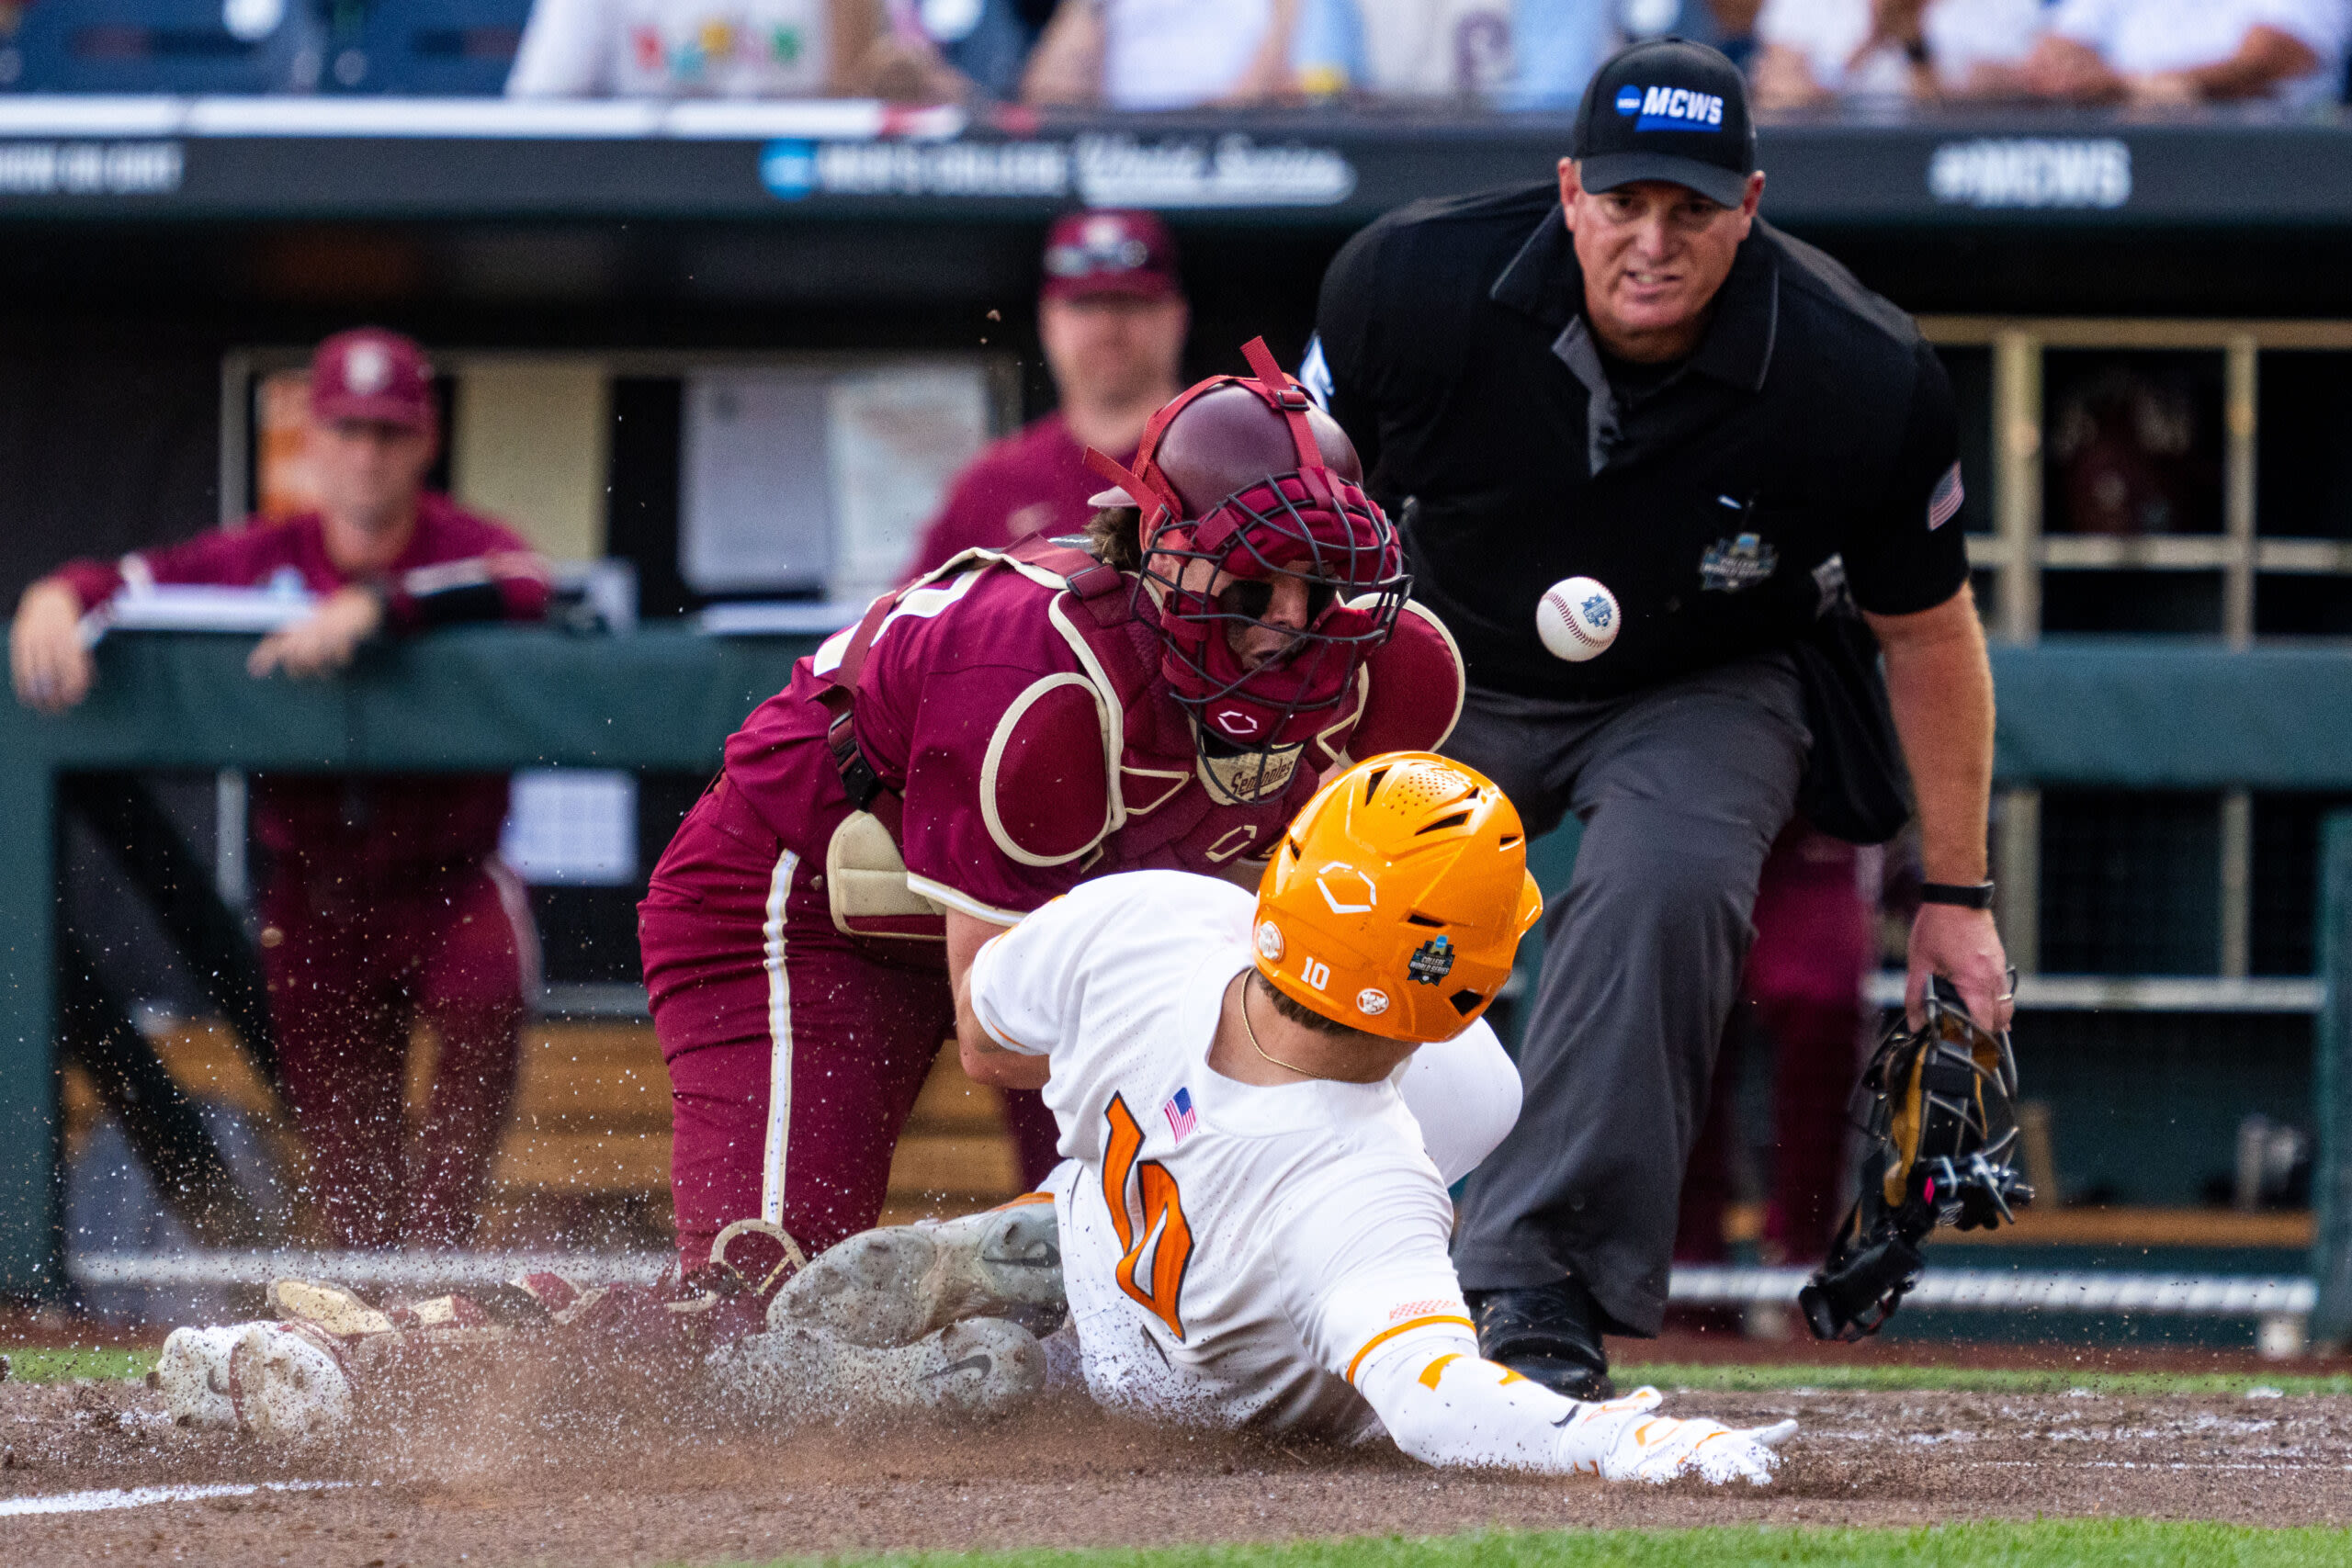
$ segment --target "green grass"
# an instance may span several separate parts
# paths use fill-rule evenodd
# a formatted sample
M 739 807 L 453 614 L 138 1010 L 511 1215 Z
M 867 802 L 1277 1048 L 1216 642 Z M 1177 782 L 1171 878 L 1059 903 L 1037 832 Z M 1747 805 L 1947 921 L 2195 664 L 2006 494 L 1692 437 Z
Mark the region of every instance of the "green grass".
M 10 1381 L 42 1383 L 79 1380 L 133 1380 L 142 1378 L 156 1361 L 156 1352 L 145 1349 L 14 1348 L 5 1350 L 10 1361 Z
M 1678 1531 L 1491 1532 L 1432 1539 L 1380 1538 L 1261 1545 L 983 1553 L 924 1553 L 829 1557 L 819 1561 L 843 1568 L 1742 1568 L 1749 1564 L 1829 1568 L 2069 1568 L 2078 1563 L 2117 1568 L 2334 1568 L 2352 1559 L 2352 1530 L 2318 1528 L 2267 1529 L 2205 1523 L 2163 1523 L 2137 1520 L 2036 1520 L 1886 1529 L 1815 1529 L 1723 1526 Z
M 1798 1390 L 1874 1392 L 1923 1391 L 2045 1393 L 2084 1389 L 2098 1394 L 2134 1396 L 2177 1394 L 2241 1395 L 2257 1387 L 2290 1394 L 2352 1394 L 2352 1375 L 2299 1376 L 2251 1373 L 2121 1372 L 1983 1369 L 1911 1365 L 1742 1365 L 1660 1363 L 1624 1365 L 1611 1371 L 1621 1389 L 1652 1383 L 1663 1390 L 1752 1392 Z

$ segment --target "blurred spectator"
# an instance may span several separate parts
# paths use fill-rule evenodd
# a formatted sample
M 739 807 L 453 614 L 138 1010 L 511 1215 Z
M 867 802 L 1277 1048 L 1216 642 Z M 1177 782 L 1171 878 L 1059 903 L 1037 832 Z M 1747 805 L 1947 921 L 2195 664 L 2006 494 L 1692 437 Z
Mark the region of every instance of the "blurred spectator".
M 1016 99 L 1029 56 L 1053 10 L 1052 0 L 890 0 L 895 29 L 901 33 L 919 32 L 948 67 L 968 80 L 982 96 L 998 100 Z
M 932 101 L 960 96 L 965 86 L 910 14 L 881 0 L 535 0 L 506 86 L 510 97 L 587 96 L 775 98 L 870 96 Z M 984 10 L 978 0 L 964 0 L 977 13 Z
M 503 776 L 263 774 L 253 782 L 254 833 L 273 860 L 257 911 L 284 1089 L 311 1157 L 311 1188 L 328 1241 L 347 1247 L 468 1241 L 513 1094 L 525 998 L 537 994 L 537 948 L 524 889 L 496 856 L 509 791 Z M 423 488 L 440 445 L 428 363 L 410 339 L 368 328 L 327 339 L 311 363 L 311 460 L 319 509 L 275 525 L 260 520 L 111 562 L 74 560 L 26 590 L 10 631 L 11 669 L 19 699 L 47 712 L 72 708 L 90 692 L 95 668 L 78 623 L 125 586 L 194 584 L 307 589 L 318 601 L 307 617 L 261 640 L 246 661 L 252 676 L 323 674 L 347 664 L 366 640 L 459 620 L 539 619 L 548 600 L 547 565 L 512 531 Z M 420 1015 L 436 1027 L 440 1045 L 416 1157 L 407 1158 L 403 1100 L 412 1024 Z
M 1512 0 L 1510 35 L 1513 61 L 1510 83 L 1496 101 L 1507 110 L 1576 109 L 1590 76 L 1602 59 L 1630 40 L 1671 36 L 1713 47 L 1744 68 L 1751 51 L 1759 0 Z
M 1849 1196 L 1841 1179 L 1846 1156 L 1846 1107 L 1860 1067 L 1865 1017 L 1864 985 L 1877 953 L 1873 919 L 1883 855 L 1828 837 L 1800 818 L 1784 829 L 1763 867 L 1753 920 L 1757 934 L 1748 955 L 1738 1004 L 1728 1021 L 1706 1115 L 1684 1182 L 1675 1257 L 1685 1262 L 1720 1262 L 1725 1256 L 1724 1217 L 1733 1194 L 1732 1167 L 1737 1141 L 1736 1090 L 1744 1048 L 1761 1046 L 1773 1052 L 1773 1163 L 1760 1237 L 1765 1262 L 1812 1262 L 1823 1258 Z
M 1513 72 L 1513 0 L 1303 0 L 1290 59 L 1297 86 L 1311 96 L 1327 97 L 1351 93 L 1396 98 L 1495 100 L 1511 85 Z
M 2026 95 L 2022 71 L 2042 32 L 2045 11 L 2041 0 L 1766 0 L 1757 25 L 1759 48 L 1752 71 L 1759 108 L 1804 108 L 1840 99 L 2014 97 Z
M 1705 8 L 1714 23 L 1720 37 L 1715 46 L 1743 70 L 1750 69 L 1758 48 L 1757 28 L 1761 7 L 1760 0 L 1710 0 Z
M 1515 0 L 1512 9 L 1513 76 L 1500 106 L 1511 109 L 1575 109 L 1594 70 L 1618 45 L 1612 6 L 1606 0 Z
M 2258 98 L 2293 104 L 2316 104 L 2335 97 L 2341 83 L 2346 18 L 2344 0 L 2058 0 L 2048 30 L 2026 65 L 2027 85 L 2039 96 L 2082 103 L 2124 102 L 2156 107 Z
M 1061 0 L 1029 63 L 1021 96 L 1031 104 L 1153 110 L 1261 103 L 1286 92 L 1289 79 L 1289 45 L 1302 0 Z
M 909 576 L 928 572 L 967 547 L 1000 547 L 1035 531 L 1078 532 L 1091 513 L 1087 499 L 1103 484 L 1082 462 L 1088 446 L 1127 462 L 1150 415 L 1181 389 L 1179 372 L 1190 312 L 1180 283 L 1174 241 L 1159 220 L 1148 213 L 1101 210 L 1066 215 L 1048 231 L 1038 329 L 1059 402 L 1057 409 L 987 448 L 956 479 L 944 509 L 926 529 Z

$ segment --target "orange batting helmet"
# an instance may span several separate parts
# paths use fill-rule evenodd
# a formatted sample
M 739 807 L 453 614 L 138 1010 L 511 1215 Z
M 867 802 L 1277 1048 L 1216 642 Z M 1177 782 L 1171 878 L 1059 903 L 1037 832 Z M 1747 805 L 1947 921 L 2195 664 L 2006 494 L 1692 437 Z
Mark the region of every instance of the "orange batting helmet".
M 1396 752 L 1355 764 L 1328 783 L 1293 819 L 1261 881 L 1255 934 L 1258 970 L 1282 993 L 1326 1018 L 1384 1038 L 1427 1043 L 1453 1039 L 1486 1010 L 1510 974 L 1518 942 L 1542 912 L 1542 895 L 1526 870 L 1525 833 L 1516 809 L 1494 784 L 1474 770 L 1428 752 Z

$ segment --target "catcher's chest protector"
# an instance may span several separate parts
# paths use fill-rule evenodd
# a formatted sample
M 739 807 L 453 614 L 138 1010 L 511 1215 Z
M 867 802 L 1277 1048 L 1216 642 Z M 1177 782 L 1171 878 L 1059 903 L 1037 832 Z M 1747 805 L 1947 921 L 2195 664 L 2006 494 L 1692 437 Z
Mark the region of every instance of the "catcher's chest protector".
M 1318 772 L 1344 754 L 1371 682 L 1364 677 L 1323 734 L 1287 756 L 1288 784 L 1262 801 L 1238 801 L 1220 787 L 1195 743 L 1193 727 L 1159 674 L 1159 640 L 1134 580 L 1070 544 L 1034 537 L 1003 551 L 976 550 L 957 558 L 927 581 L 939 581 L 979 565 L 1020 584 L 1075 658 L 1077 671 L 1042 672 L 995 716 L 980 773 L 978 807 L 995 848 L 1023 866 L 1077 865 L 1087 875 L 1131 869 L 1172 868 L 1214 874 L 1233 861 L 1263 858 L 1276 842 L 1285 823 L 1313 793 Z M 884 778 L 896 790 L 904 778 Z

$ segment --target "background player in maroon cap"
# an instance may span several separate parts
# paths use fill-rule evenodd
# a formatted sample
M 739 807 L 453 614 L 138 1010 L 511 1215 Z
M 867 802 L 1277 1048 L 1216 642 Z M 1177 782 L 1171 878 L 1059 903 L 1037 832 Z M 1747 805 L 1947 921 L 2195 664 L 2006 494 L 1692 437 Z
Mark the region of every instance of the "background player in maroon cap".
M 910 579 L 932 571 L 966 548 L 999 548 L 1030 534 L 1071 534 L 1080 530 L 1092 510 L 1087 498 L 1101 486 L 1083 460 L 1089 447 L 1128 461 L 1149 417 L 1176 395 L 1190 312 L 1180 282 L 1174 241 L 1160 220 L 1147 212 L 1096 210 L 1066 215 L 1052 225 L 1046 243 L 1037 329 L 1058 400 L 1058 408 L 988 447 L 958 475 L 938 516 L 930 524 L 909 570 Z
M 537 947 L 523 888 L 495 855 L 508 795 L 503 775 L 270 775 L 254 781 L 254 831 L 273 860 L 258 911 L 284 1087 L 312 1156 L 311 1188 L 328 1240 L 347 1247 L 466 1241 L 513 1092 L 526 983 L 536 988 Z M 310 615 L 260 641 L 247 661 L 253 676 L 322 674 L 346 664 L 368 638 L 463 620 L 539 618 L 548 598 L 547 566 L 514 532 L 423 488 L 440 442 L 428 364 L 417 344 L 394 333 L 363 328 L 327 339 L 311 360 L 310 449 L 320 498 L 318 509 L 275 525 L 262 519 L 112 562 L 74 560 L 27 589 L 10 632 L 11 668 L 19 699 L 49 712 L 79 704 L 95 677 L 80 619 L 122 589 L 161 583 L 264 586 L 293 581 L 317 597 Z M 417 1160 L 404 1163 L 402 1095 L 411 1025 L 420 1014 L 436 1025 L 441 1048 Z
M 698 1269 L 722 1229 L 742 1221 L 782 1226 L 810 1256 L 878 1218 L 896 1137 L 954 1017 L 952 983 L 984 940 L 1086 878 L 1128 869 L 1173 868 L 1255 878 L 1285 822 L 1328 770 L 1355 754 L 1430 747 L 1450 731 L 1462 697 L 1461 664 L 1445 630 L 1408 601 L 1394 530 L 1360 490 L 1358 459 L 1343 434 L 1252 344 L 1253 379 L 1213 378 L 1154 414 L 1131 467 L 1093 454 L 1094 468 L 1117 481 L 1086 525 L 1091 550 L 1034 538 L 1007 550 L 973 551 L 874 605 L 861 624 L 831 638 L 729 741 L 724 773 L 689 815 L 654 872 L 639 926 L 650 1005 L 673 1090 L 673 1190 L 683 1267 Z M 774 1262 L 746 1239 L 722 1261 L 756 1279 Z

